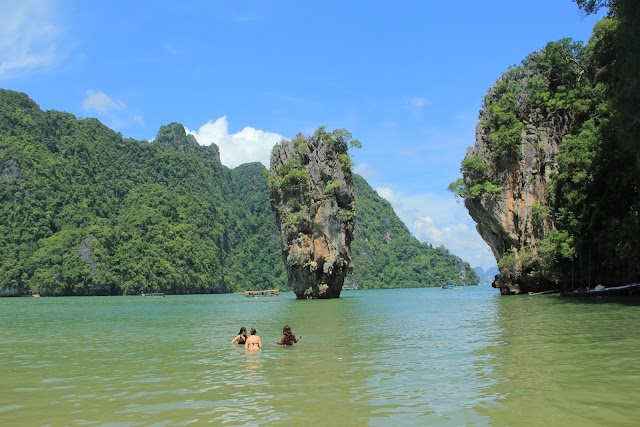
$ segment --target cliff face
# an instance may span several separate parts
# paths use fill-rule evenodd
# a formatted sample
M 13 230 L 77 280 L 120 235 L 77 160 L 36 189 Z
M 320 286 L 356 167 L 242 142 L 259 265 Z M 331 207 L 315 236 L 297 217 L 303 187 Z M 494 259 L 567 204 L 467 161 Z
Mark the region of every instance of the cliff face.
M 178 123 L 175 122 L 161 127 L 153 143 L 166 148 L 176 150 L 184 153 L 188 153 L 192 154 L 198 152 L 210 157 L 218 163 L 221 163 L 219 149 L 215 143 L 208 146 L 200 146 L 194 136 L 186 133 L 185 127 Z
M 562 193 L 563 189 L 589 179 L 589 172 L 580 172 L 581 162 L 586 163 L 587 155 L 568 152 L 565 145 L 568 138 L 584 141 L 586 137 L 579 135 L 590 113 L 595 109 L 587 77 L 589 71 L 579 60 L 580 47 L 567 39 L 559 42 L 551 43 L 542 51 L 529 56 L 520 67 L 513 68 L 506 72 L 487 93 L 476 130 L 475 146 L 469 148 L 462 163 L 463 180 L 462 188 L 453 189 L 464 197 L 465 205 L 477 225 L 478 232 L 490 247 L 501 271 L 492 285 L 505 294 L 516 294 L 560 288 L 570 275 L 577 248 L 567 220 L 572 214 Z M 559 218 L 563 220 L 562 224 L 556 223 Z
M 289 280 L 297 298 L 335 298 L 339 297 L 351 260 L 350 250 L 355 214 L 355 192 L 352 180 L 346 141 L 343 136 L 318 131 L 312 137 L 306 138 L 300 135 L 293 141 L 284 141 L 274 147 L 271 155 L 269 181 L 272 208 L 275 212 L 281 239 L 283 256 Z
M 504 294 L 519 293 L 545 289 L 550 285 L 550 281 L 533 268 L 533 263 L 524 259 L 522 251 L 536 245 L 536 239 L 541 237 L 554 226 L 550 217 L 536 213 L 536 206 L 543 206 L 547 204 L 547 192 L 555 167 L 559 144 L 563 136 L 555 129 L 530 123 L 525 126 L 520 137 L 521 141 L 516 152 L 508 156 L 496 159 L 488 145 L 487 130 L 483 124 L 487 112 L 482 112 L 476 131 L 476 145 L 468 149 L 465 159 L 478 158 L 488 166 L 490 180 L 501 188 L 501 194 L 496 197 L 486 193 L 479 197 L 465 197 L 465 206 L 476 223 L 478 232 L 491 249 L 498 263 L 506 255 L 511 255 L 519 262 L 518 275 L 503 270 L 494 284 Z M 465 180 L 471 185 L 471 178 L 465 175 Z

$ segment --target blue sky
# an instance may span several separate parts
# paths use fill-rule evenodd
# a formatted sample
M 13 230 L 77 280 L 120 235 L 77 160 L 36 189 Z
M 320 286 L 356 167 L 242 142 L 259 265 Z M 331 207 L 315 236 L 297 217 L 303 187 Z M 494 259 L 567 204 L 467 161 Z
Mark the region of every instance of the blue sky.
M 490 267 L 496 263 L 464 207 L 445 188 L 460 175 L 459 166 L 468 146 L 474 145 L 475 127 L 484 94 L 502 73 L 551 41 L 566 37 L 587 41 L 597 17 L 583 15 L 572 0 L 408 1 L 303 1 L 235 0 L 135 1 L 5 0 L 0 3 L 0 87 L 25 92 L 43 108 L 70 112 L 80 117 L 95 117 L 126 137 L 153 140 L 160 126 L 175 122 L 183 124 L 203 144 L 218 143 L 223 163 L 230 167 L 250 161 L 262 161 L 268 167 L 270 147 L 283 138 L 291 138 L 300 132 L 308 136 L 319 126 L 348 129 L 363 147 L 352 152 L 356 170 L 384 197 L 391 202 L 397 214 L 420 241 L 442 245 L 474 266 Z

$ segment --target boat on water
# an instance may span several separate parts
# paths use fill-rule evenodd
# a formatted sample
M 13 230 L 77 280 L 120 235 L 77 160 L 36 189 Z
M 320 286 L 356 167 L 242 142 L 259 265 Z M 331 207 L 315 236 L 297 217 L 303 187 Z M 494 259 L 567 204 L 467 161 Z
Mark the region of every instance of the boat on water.
M 246 290 L 242 292 L 245 297 L 270 297 L 279 296 L 279 289 L 269 289 L 267 290 Z
M 441 285 L 441 288 L 444 289 L 450 289 L 454 288 L 454 284 L 448 283 L 446 284 Z
M 605 287 L 602 285 L 598 285 L 594 288 L 590 289 L 582 289 L 578 290 L 561 292 L 559 296 L 566 297 L 582 297 L 605 296 L 627 296 L 640 295 L 640 283 L 632 283 L 630 284 L 614 287 Z
M 164 293 L 154 292 L 146 293 L 144 292 L 140 294 L 144 297 L 165 297 L 165 295 Z
M 532 296 L 548 294 L 557 293 L 560 291 L 557 289 L 553 289 L 555 290 L 551 290 L 536 292 L 528 292 L 528 295 Z

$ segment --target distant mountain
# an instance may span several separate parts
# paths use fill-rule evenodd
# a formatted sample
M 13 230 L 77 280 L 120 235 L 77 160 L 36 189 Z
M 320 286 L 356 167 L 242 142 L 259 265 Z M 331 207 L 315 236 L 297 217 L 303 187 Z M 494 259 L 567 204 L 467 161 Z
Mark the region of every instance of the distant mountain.
M 491 267 L 485 270 L 481 267 L 475 267 L 474 270 L 477 274 L 480 280 L 480 284 L 491 284 L 498 273 L 499 275 L 499 270 L 497 266 Z
M 402 221 L 398 218 L 389 202 L 377 194 L 362 177 L 355 175 L 353 180 L 356 188 L 356 222 L 352 246 L 353 274 L 347 278 L 348 286 L 371 288 L 420 287 L 439 286 L 446 283 L 461 284 L 478 284 L 479 278 L 468 264 L 442 246 L 435 248 L 428 244 L 419 242 L 409 231 Z
M 289 288 L 282 260 L 277 227 L 269 203 L 264 166 L 258 163 L 246 164 L 230 170 L 220 163 L 218 146 L 199 146 L 177 122 L 162 127 L 153 143 L 125 138 L 94 119 L 79 119 L 68 113 L 42 110 L 27 95 L 0 89 L 0 296 L 38 293 L 44 296 L 67 295 L 117 295 L 156 291 L 170 294 L 232 292 L 244 289 Z M 351 286 L 364 288 L 434 286 L 446 282 L 467 283 L 479 280 L 468 265 L 442 247 L 434 248 L 417 242 L 393 212 L 390 205 L 373 191 L 361 177 L 356 177 L 357 216 L 352 247 L 353 273 L 349 278 Z

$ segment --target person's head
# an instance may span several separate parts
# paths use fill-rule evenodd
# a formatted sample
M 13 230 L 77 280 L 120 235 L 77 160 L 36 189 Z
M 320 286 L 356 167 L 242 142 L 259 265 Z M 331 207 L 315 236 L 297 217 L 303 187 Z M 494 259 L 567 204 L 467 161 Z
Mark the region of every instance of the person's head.
M 291 343 L 293 341 L 295 341 L 295 337 L 291 330 L 290 326 L 289 325 L 285 325 L 283 328 L 283 334 L 286 338 L 287 341 Z
M 239 335 L 246 335 L 246 331 L 247 332 L 245 327 L 243 326 L 240 328 Z
M 255 328 L 252 327 L 250 330 L 251 335 L 256 335 L 257 332 Z

